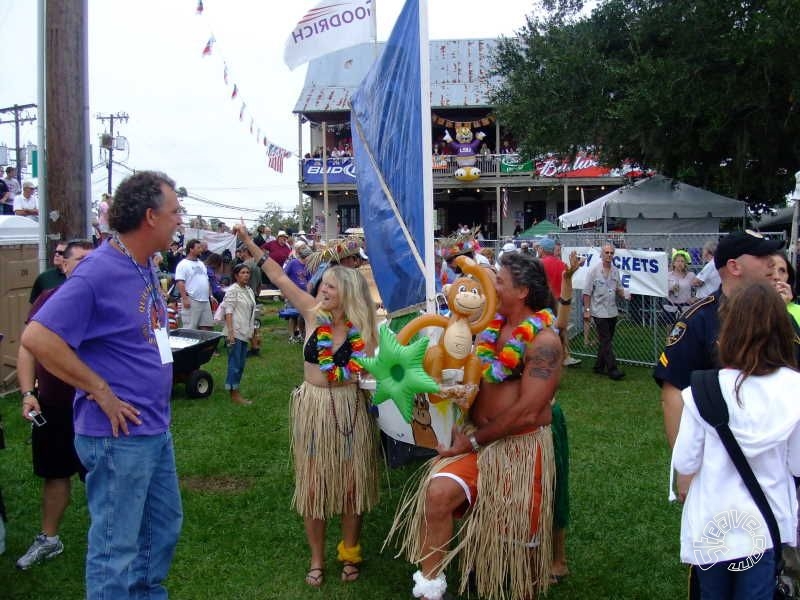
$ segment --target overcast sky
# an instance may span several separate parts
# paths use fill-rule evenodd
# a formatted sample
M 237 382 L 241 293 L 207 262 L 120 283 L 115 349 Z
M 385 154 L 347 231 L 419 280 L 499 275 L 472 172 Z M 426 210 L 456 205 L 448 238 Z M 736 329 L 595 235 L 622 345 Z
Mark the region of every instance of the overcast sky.
M 292 112 L 305 78 L 306 66 L 290 71 L 283 62 L 283 44 L 297 22 L 319 0 L 268 1 L 258 0 L 204 0 L 204 14 L 196 15 L 197 0 L 89 0 L 89 74 L 92 162 L 99 165 L 98 138 L 106 126 L 94 117 L 99 113 L 127 112 L 131 119 L 114 130 L 127 138 L 130 150 L 113 155 L 132 169 L 163 169 L 189 192 L 238 209 L 226 210 L 188 200 L 184 203 L 190 215 L 225 218 L 229 223 L 241 216 L 254 219 L 268 204 L 277 203 L 286 208 L 297 205 L 297 162 L 289 158 L 282 175 L 268 169 L 264 146 L 250 132 L 250 117 L 269 140 L 294 152 L 298 149 L 297 118 Z M 0 0 L 0 21 L 3 33 L 2 84 L 0 88 L 0 107 L 37 102 L 37 0 Z M 505 0 L 493 3 L 482 0 L 429 0 L 430 39 L 510 36 L 522 26 L 533 5 L 532 0 Z M 386 40 L 402 7 L 402 0 L 375 0 L 379 41 Z M 91 175 L 94 199 L 107 189 L 107 171 L 101 163 Z M 0 143 L 14 146 L 14 125 L 0 125 Z M 36 142 L 36 124 L 22 126 L 21 143 Z M 212 56 L 202 57 L 202 51 L 212 33 L 216 40 Z M 112 183 L 116 186 L 129 171 L 115 166 Z M 223 80 L 223 58 L 229 69 L 229 86 Z M 239 99 L 230 100 L 232 83 L 238 85 Z M 242 102 L 247 104 L 244 122 L 238 120 Z M 303 151 L 309 150 L 306 135 Z

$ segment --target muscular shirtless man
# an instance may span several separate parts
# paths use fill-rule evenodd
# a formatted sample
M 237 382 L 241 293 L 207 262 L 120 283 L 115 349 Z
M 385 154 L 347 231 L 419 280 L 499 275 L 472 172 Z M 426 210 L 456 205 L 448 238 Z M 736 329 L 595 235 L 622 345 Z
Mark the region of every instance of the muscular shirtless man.
M 506 253 L 501 258 L 496 284 L 499 316 L 476 340 L 484 368 L 482 386 L 471 409 L 467 428 L 455 432 L 450 448 L 438 448 L 440 457 L 434 460 L 417 493 L 401 504 L 390 536 L 400 540 L 402 551 L 421 568 L 414 575 L 414 597 L 430 600 L 441 600 L 446 589 L 444 568 L 456 555 L 460 555 L 462 592 L 466 587 L 469 574 L 474 571 L 479 597 L 498 598 L 506 591 L 514 599 L 531 597 L 547 588 L 551 561 L 550 525 L 551 521 L 553 464 L 550 404 L 558 384 L 563 357 L 559 336 L 551 329 L 553 301 L 542 264 L 530 254 Z M 466 513 L 455 549 L 446 549 L 454 533 L 454 519 Z M 500 350 L 516 359 L 502 363 L 497 358 Z

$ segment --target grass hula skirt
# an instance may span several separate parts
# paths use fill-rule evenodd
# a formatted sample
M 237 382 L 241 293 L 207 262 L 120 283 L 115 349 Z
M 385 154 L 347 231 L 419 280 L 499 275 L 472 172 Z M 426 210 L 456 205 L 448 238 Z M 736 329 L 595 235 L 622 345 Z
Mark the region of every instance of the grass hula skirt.
M 474 571 L 478 597 L 494 600 L 522 600 L 546 591 L 549 584 L 552 555 L 552 520 L 554 467 L 551 428 L 543 427 L 532 433 L 504 438 L 481 448 L 478 458 L 479 475 L 477 500 L 466 514 L 452 541 L 453 547 L 445 555 L 439 567 L 440 572 L 459 555 L 460 582 L 459 593 L 464 594 L 468 585 L 470 573 Z M 421 529 L 425 524 L 425 498 L 430 477 L 453 460 L 433 458 L 423 470 L 422 485 L 408 491 L 398 507 L 392 527 L 384 544 L 395 542 L 399 545 L 398 557 L 404 554 L 410 562 L 419 563 L 424 557 L 421 548 Z M 531 530 L 534 499 L 535 474 L 541 473 L 541 496 L 535 535 L 532 540 Z
M 377 432 L 369 412 L 368 396 L 354 384 L 335 386 L 317 386 L 305 382 L 292 393 L 292 445 L 295 473 L 295 488 L 292 505 L 304 517 L 323 519 L 342 514 L 361 514 L 370 510 L 378 501 L 378 451 Z

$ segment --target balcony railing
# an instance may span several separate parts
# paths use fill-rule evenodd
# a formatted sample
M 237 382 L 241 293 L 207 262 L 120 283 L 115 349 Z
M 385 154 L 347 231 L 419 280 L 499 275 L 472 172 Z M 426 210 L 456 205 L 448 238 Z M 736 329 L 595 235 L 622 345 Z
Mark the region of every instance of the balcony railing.
M 480 154 L 475 156 L 475 167 L 479 168 L 483 176 L 500 176 L 511 175 L 521 172 L 532 172 L 532 167 L 520 168 L 518 156 L 506 154 L 492 154 L 486 155 Z M 351 157 L 327 158 L 327 179 L 329 184 L 354 184 L 356 180 L 355 159 Z M 433 178 L 452 178 L 459 166 L 454 155 L 433 155 Z M 317 158 L 303 159 L 303 182 L 307 184 L 323 184 L 322 160 Z

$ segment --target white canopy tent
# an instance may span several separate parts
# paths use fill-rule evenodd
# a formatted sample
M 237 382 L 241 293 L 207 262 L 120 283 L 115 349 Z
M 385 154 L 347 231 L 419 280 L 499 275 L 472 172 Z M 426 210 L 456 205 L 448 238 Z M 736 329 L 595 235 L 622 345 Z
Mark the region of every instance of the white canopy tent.
M 745 218 L 745 202 L 739 201 L 659 175 L 651 177 L 617 189 L 577 209 L 561 215 L 558 219 L 562 228 L 577 227 L 592 222 L 603 221 L 603 231 L 607 231 L 608 219 L 626 219 L 626 232 L 631 233 L 709 233 L 718 231 L 720 218 Z

